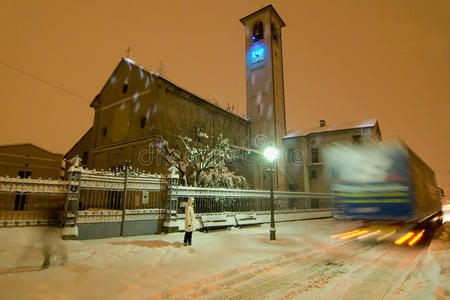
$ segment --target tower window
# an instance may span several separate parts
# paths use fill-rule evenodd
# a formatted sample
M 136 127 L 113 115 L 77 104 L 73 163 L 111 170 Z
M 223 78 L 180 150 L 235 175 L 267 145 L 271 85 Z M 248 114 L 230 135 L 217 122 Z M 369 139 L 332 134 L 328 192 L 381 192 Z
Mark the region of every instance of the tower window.
M 252 42 L 256 42 L 263 39 L 264 38 L 263 27 L 263 23 L 261 22 L 256 22 L 253 28 L 252 37 Z
M 102 133 L 103 137 L 106 137 L 107 132 L 107 128 L 105 127 L 102 128 Z

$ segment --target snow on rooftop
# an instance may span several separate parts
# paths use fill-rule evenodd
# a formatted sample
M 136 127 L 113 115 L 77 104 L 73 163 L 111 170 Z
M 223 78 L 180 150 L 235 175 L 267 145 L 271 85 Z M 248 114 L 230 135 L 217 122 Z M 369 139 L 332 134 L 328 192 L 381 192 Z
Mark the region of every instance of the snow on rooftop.
M 136 64 L 135 61 L 131 60 L 133 59 L 127 58 L 125 58 L 123 59 L 129 63 L 134 64 Z
M 230 111 L 224 108 L 219 105 L 201 97 L 189 91 L 181 85 L 173 83 L 172 81 L 164 77 L 162 77 L 160 73 L 150 70 L 147 69 L 143 66 L 139 65 L 134 61 L 132 59 L 123 57 L 123 61 L 124 60 L 129 64 L 129 68 L 131 68 L 130 64 L 132 64 L 139 68 L 140 68 L 140 72 L 145 71 L 151 74 L 159 77 L 163 79 L 171 84 L 200 99 L 210 104 L 238 117 L 247 121 L 248 121 L 248 119 L 236 112 Z
M 289 133 L 283 138 L 288 138 L 304 136 L 315 133 L 327 132 L 334 131 L 350 129 L 372 127 L 376 125 L 378 119 L 371 119 L 366 121 L 358 122 L 349 122 L 334 124 L 326 125 L 322 127 L 318 126 L 318 127 L 309 128 L 305 129 L 300 129 Z

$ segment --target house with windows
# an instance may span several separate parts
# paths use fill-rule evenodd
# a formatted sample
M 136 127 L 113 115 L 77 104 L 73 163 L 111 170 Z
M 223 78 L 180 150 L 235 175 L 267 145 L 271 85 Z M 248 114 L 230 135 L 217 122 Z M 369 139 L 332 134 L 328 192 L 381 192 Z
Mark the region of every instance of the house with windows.
M 307 129 L 302 129 L 291 132 L 284 137 L 285 150 L 287 149 L 286 175 L 289 185 L 289 190 L 294 191 L 317 192 L 328 192 L 327 174 L 325 172 L 323 162 L 321 155 L 321 150 L 325 145 L 336 142 L 354 142 L 352 143 L 378 142 L 382 139 L 379 125 L 377 119 L 372 119 L 360 122 L 353 122 L 327 125 L 325 120 L 320 120 L 320 126 Z
M 0 176 L 4 176 L 25 178 L 60 179 L 64 174 L 62 168 L 61 170 L 63 155 L 56 153 L 52 153 L 40 147 L 27 143 L 29 144 L 24 144 L 4 145 L 0 146 Z

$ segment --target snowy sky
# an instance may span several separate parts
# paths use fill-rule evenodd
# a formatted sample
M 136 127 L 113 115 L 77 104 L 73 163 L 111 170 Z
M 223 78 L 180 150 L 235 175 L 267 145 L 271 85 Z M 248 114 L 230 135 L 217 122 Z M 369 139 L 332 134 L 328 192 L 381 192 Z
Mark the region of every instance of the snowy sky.
M 245 96 L 244 31 L 239 19 L 270 3 L 262 0 L 234 1 L 43 1 L 15 1 L 1 0 L 0 5 L 0 30 L 3 42 L 0 48 L 1 107 L 0 114 L 0 144 L 30 142 L 54 152 L 65 153 L 93 123 L 93 111 L 89 105 L 130 45 L 133 60 L 149 69 L 157 69 L 161 60 L 164 65 L 164 76 L 175 83 L 205 98 L 213 98 L 224 106 L 229 102 L 235 105 L 241 114 L 245 114 Z M 449 54 L 450 2 L 445 0 L 377 1 L 280 1 L 270 1 L 288 26 L 283 29 L 283 49 L 287 122 L 287 131 L 318 126 L 319 119 L 326 119 L 328 124 L 378 118 L 384 138 L 400 137 L 437 172 L 439 184 L 450 194 L 450 58 Z M 83 100 L 6 67 L 5 63 L 80 95 Z

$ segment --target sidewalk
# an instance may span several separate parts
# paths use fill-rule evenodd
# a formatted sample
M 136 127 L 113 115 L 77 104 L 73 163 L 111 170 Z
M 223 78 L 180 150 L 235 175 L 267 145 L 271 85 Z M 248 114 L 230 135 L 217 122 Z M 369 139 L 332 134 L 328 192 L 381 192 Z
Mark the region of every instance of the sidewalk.
M 56 228 L 16 228 L 0 229 L 0 255 L 0 298 L 16 297 L 18 292 L 25 297 L 30 296 L 41 300 L 53 296 L 66 299 L 89 295 L 90 298 L 102 298 L 109 296 L 116 298 L 145 298 L 151 295 L 162 296 L 176 286 L 195 289 L 199 287 L 185 287 L 188 283 L 204 279 L 205 283 L 226 272 L 239 272 L 239 268 L 249 268 L 251 264 L 279 256 L 302 252 L 332 242 L 329 238 L 329 233 L 323 228 L 329 228 L 330 219 L 277 223 L 277 241 L 269 241 L 269 225 L 265 224 L 259 227 L 234 228 L 230 230 L 214 231 L 207 233 L 193 232 L 193 246 L 182 246 L 184 232 L 165 235 L 155 235 L 80 241 L 64 241 L 59 238 L 60 230 Z M 46 270 L 41 268 L 46 265 L 45 256 L 50 265 Z M 2 288 L 7 281 L 9 289 Z

